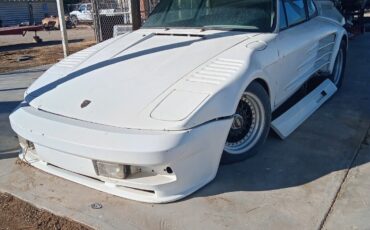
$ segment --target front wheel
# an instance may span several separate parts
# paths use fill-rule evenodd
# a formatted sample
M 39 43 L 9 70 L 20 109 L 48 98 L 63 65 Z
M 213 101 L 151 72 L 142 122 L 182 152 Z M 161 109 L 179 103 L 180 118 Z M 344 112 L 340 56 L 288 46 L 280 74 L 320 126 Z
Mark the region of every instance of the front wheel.
M 271 119 L 271 110 L 269 97 L 265 89 L 257 82 L 253 82 L 246 90 L 241 98 L 234 117 L 225 145 L 221 161 L 221 163 L 226 164 L 237 162 L 253 156 L 258 153 L 259 150 L 265 141 L 269 131 Z

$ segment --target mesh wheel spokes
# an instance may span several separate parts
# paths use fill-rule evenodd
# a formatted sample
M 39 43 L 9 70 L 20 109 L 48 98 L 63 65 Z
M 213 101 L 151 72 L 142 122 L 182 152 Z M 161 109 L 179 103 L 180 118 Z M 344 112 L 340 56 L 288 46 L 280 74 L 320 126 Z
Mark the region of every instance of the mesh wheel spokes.
M 258 141 L 262 134 L 264 128 L 265 122 L 264 108 L 260 100 L 254 95 L 249 93 L 245 93 L 242 98 L 239 104 L 235 115 L 234 116 L 234 120 L 227 139 L 224 150 L 231 154 L 243 154 L 254 146 Z

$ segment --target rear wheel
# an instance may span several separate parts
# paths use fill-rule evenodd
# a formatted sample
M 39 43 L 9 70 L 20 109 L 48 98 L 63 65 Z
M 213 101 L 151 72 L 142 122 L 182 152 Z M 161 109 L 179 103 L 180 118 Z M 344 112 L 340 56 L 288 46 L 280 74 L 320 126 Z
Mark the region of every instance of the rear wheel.
M 342 85 L 345 68 L 346 60 L 346 45 L 344 41 L 343 40 L 341 44 L 336 58 L 335 63 L 332 74 L 330 76 L 329 74 L 329 78 L 339 89 Z
M 267 138 L 271 120 L 271 110 L 269 97 L 262 85 L 254 81 L 245 91 L 240 101 L 234 116 L 234 120 L 230 129 L 224 149 L 221 161 L 224 164 L 232 163 L 246 159 L 255 155 Z

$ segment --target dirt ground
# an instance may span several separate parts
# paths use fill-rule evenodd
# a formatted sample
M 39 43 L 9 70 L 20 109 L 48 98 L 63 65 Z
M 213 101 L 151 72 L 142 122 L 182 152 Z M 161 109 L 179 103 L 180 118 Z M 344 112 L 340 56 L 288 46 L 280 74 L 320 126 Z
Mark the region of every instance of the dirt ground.
M 42 43 L 36 44 L 33 38 L 35 34 L 31 32 L 26 33 L 25 36 L 17 35 L 4 35 L 0 36 L 0 51 L 3 51 L 4 49 L 8 50 L 13 48 L 17 48 L 21 46 L 28 46 L 32 45 L 38 46 L 48 44 L 61 44 L 61 32 L 58 30 L 51 30 L 49 31 L 38 31 L 37 34 L 43 41 Z M 69 29 L 67 31 L 67 35 L 69 42 L 77 42 L 95 40 L 94 30 L 90 26 L 80 25 L 79 24 L 77 28 Z
M 58 62 L 59 60 L 63 58 L 63 52 L 62 47 L 59 43 L 58 45 L 38 46 L 25 49 L 6 51 L 0 52 L 0 72 L 5 72 L 27 68 L 34 67 L 42 65 L 51 64 Z M 69 44 L 70 53 L 73 53 L 91 46 L 95 44 L 95 41 L 81 41 L 83 42 L 73 43 Z M 29 57 L 29 59 L 21 61 L 18 59 L 21 57 Z
M 85 230 L 92 229 L 79 223 L 67 219 L 62 217 L 57 216 L 46 211 L 37 208 L 9 194 L 0 193 L 0 230 L 25 229 L 46 229 L 69 230 L 75 229 L 78 230 Z

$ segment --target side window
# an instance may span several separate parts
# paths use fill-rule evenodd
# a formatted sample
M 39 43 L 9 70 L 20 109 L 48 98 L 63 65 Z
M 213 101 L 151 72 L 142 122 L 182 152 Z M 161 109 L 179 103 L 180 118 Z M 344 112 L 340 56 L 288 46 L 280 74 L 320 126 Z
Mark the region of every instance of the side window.
M 79 9 L 80 12 L 82 12 L 86 11 L 86 5 L 81 5 Z
M 316 7 L 313 0 L 308 0 L 308 10 L 309 16 L 310 18 L 315 16 L 317 13 Z
M 88 4 L 90 5 L 87 5 L 87 11 L 92 11 L 92 5 Z
M 279 18 L 279 27 L 280 29 L 284 29 L 288 27 L 287 20 L 286 21 L 286 16 L 284 7 L 283 0 L 279 0 L 279 9 L 280 13 Z
M 299 23 L 305 20 L 306 20 L 306 14 L 304 0 L 284 0 L 284 4 L 287 16 L 289 26 Z

